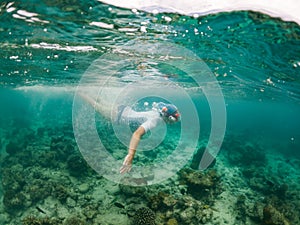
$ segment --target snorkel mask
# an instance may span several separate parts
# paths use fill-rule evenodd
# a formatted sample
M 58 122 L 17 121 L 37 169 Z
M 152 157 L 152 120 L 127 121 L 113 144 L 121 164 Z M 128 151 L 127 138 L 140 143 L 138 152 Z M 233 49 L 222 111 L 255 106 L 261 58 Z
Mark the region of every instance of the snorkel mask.
M 153 106 L 160 114 L 166 121 L 171 123 L 178 122 L 180 119 L 180 114 L 176 106 L 172 104 L 166 104 L 162 102 L 158 102 L 160 103 L 154 103 Z

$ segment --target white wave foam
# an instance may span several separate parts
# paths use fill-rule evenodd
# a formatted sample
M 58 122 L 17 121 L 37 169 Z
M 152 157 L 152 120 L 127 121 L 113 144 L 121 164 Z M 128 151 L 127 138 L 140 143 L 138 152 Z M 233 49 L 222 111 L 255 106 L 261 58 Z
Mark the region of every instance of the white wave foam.
M 195 16 L 199 15 L 204 15 L 221 12 L 226 12 L 240 10 L 248 10 L 257 11 L 269 15 L 273 17 L 279 17 L 283 20 L 288 21 L 294 21 L 300 25 L 300 1 L 296 0 L 227 0 L 219 1 L 221 0 L 190 0 L 192 1 L 184 0 L 147 0 L 132 0 L 128 1 L 120 0 L 97 0 L 102 2 L 120 7 L 143 10 L 144 11 L 155 13 L 160 12 L 173 12 L 181 14 Z
M 34 48 L 51 49 L 67 51 L 82 52 L 95 51 L 99 50 L 91 46 L 62 46 L 58 44 L 51 44 L 43 42 L 42 42 L 38 44 L 30 44 L 31 47 Z

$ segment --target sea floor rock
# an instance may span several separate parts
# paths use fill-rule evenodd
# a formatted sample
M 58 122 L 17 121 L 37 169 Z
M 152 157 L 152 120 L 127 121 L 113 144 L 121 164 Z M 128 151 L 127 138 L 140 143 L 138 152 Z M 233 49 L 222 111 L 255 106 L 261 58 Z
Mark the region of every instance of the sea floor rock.
M 90 187 L 88 183 L 83 183 L 78 186 L 78 191 L 83 194 L 88 192 L 88 191 Z
M 274 206 L 270 205 L 266 205 L 263 210 L 263 224 L 268 225 L 291 225 L 283 215 L 283 214 L 278 211 Z

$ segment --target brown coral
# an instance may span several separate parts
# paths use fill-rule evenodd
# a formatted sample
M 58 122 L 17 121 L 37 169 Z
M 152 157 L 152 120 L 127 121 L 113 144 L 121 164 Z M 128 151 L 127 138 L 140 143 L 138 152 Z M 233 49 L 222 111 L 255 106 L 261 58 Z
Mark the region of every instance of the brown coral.
M 284 216 L 275 208 L 271 205 L 268 205 L 264 207 L 263 212 L 263 224 L 268 225 L 288 225 L 290 224 Z
M 182 183 L 187 185 L 188 192 L 194 197 L 199 200 L 203 200 L 204 199 L 209 200 L 206 196 L 211 195 L 218 193 L 218 189 L 220 177 L 219 176 L 214 169 L 207 170 L 206 172 L 201 171 L 197 170 L 193 170 L 188 168 L 186 168 L 180 171 L 180 178 Z

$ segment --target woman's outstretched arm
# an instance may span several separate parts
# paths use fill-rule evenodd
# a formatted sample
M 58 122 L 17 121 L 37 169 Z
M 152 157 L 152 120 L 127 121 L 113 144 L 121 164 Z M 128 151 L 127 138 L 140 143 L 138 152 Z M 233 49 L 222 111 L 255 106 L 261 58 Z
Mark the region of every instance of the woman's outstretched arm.
M 122 166 L 120 169 L 120 173 L 122 174 L 130 171 L 132 166 L 132 162 L 137 148 L 140 140 L 143 135 L 145 134 L 145 131 L 144 127 L 140 126 L 133 134 L 131 138 L 129 147 L 127 156 L 125 158 Z

